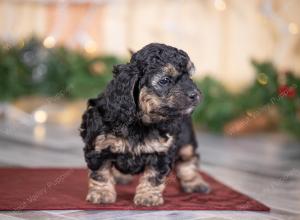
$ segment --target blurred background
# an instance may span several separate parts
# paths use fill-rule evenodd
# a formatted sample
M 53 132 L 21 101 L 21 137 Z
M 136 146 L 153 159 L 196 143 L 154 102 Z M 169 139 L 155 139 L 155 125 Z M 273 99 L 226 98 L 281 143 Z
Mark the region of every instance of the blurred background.
M 45 167 L 85 167 L 82 150 L 83 145 L 78 130 L 82 113 L 86 106 L 86 100 L 100 93 L 112 77 L 111 71 L 114 64 L 127 62 L 130 57 L 130 51 L 136 51 L 151 42 L 160 42 L 183 49 L 189 54 L 197 69 L 194 79 L 205 95 L 204 102 L 192 113 L 202 160 L 202 169 L 229 185 L 263 202 L 272 208 L 271 214 L 280 219 L 299 219 L 299 191 L 300 175 L 300 4 L 300 0 L 153 0 L 149 1 L 135 0 L 0 0 L 0 166 Z M 258 214 L 250 219 L 275 219 Z M 237 219 L 248 219 L 238 215 Z
M 0 0 L 0 9 L 2 17 L 0 21 L 0 99 L 2 103 L 1 113 L 18 120 L 34 123 L 52 122 L 70 126 L 78 125 L 81 113 L 85 105 L 81 100 L 96 96 L 105 86 L 111 78 L 111 69 L 114 64 L 127 61 L 129 57 L 129 50 L 135 51 L 152 42 L 164 43 L 186 50 L 198 69 L 194 77 L 206 96 L 204 103 L 194 114 L 194 119 L 197 126 L 210 131 L 234 135 L 265 130 L 283 130 L 292 135 L 300 136 L 299 101 L 300 87 L 300 18 L 299 14 L 300 4 L 298 0 L 255 0 L 247 3 L 237 0 L 156 0 L 150 1 L 122 0 Z

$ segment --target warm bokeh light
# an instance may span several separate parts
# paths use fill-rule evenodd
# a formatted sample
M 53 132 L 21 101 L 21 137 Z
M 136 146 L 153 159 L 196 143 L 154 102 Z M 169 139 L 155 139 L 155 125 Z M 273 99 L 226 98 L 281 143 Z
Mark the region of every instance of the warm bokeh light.
M 43 45 L 47 48 L 53 48 L 56 44 L 56 40 L 53 36 L 49 36 L 45 38 L 43 42 Z
M 34 120 L 38 123 L 45 123 L 47 120 L 48 116 L 46 112 L 42 110 L 38 110 L 34 112 Z
M 291 22 L 290 24 L 289 22 L 288 29 L 291 34 L 298 34 L 299 32 L 299 28 L 297 24 L 293 22 Z
M 35 141 L 40 142 L 44 140 L 46 135 L 46 128 L 42 125 L 36 125 L 33 130 L 33 134 Z
M 95 42 L 91 40 L 87 41 L 84 45 L 84 49 L 85 51 L 86 52 L 90 54 L 94 54 L 97 50 L 97 46 Z
M 265 73 L 259 73 L 257 79 L 258 83 L 262 85 L 266 85 L 268 82 L 268 78 Z
M 226 4 L 224 0 L 215 0 L 214 2 L 214 6 L 217 10 L 222 11 L 226 10 Z

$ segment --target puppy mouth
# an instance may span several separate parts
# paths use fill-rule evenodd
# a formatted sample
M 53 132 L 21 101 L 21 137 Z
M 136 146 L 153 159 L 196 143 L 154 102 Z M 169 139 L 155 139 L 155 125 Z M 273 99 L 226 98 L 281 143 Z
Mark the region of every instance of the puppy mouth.
M 188 115 L 192 113 L 195 108 L 195 106 L 191 106 L 191 107 L 185 109 L 180 112 L 184 115 Z
M 192 104 L 188 106 L 187 107 L 180 110 L 179 110 L 182 116 L 183 115 L 191 115 L 193 111 L 194 111 L 197 106 L 197 104 Z
M 187 105 L 186 105 L 182 108 L 177 109 L 181 112 L 182 115 L 190 115 L 196 108 L 200 103 L 201 101 L 201 96 L 196 96 L 198 97 L 193 100 L 190 100 Z
M 161 110 L 155 111 L 151 111 L 151 114 L 159 115 L 168 118 L 177 117 L 181 115 L 190 115 L 196 107 L 198 105 L 189 105 L 188 107 L 180 108 L 166 106 L 159 109 Z

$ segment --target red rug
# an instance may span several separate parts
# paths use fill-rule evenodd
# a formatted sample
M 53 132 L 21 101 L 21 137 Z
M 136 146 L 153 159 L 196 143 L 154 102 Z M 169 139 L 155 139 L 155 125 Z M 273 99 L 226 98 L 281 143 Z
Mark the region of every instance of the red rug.
M 166 189 L 164 193 L 165 205 L 154 207 L 142 207 L 133 205 L 133 197 L 138 180 L 136 177 L 131 185 L 117 185 L 117 191 L 118 195 L 116 203 L 107 205 L 93 205 L 85 201 L 85 197 L 87 192 L 87 172 L 83 169 L 34 169 L 12 168 L 0 169 L 0 210 L 67 210 L 71 209 L 78 210 L 234 210 L 269 211 L 268 207 L 232 189 L 217 181 L 203 172 L 204 179 L 212 185 L 212 192 L 207 195 L 194 193 L 190 194 L 181 192 L 177 181 L 175 177 L 171 175 L 168 179 Z

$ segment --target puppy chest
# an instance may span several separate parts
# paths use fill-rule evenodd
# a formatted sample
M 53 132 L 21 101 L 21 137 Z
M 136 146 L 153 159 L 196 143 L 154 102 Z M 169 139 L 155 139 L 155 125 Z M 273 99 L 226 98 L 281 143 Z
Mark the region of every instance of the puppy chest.
M 137 156 L 143 154 L 160 153 L 167 152 L 169 149 L 173 144 L 173 137 L 169 135 L 166 135 L 166 137 L 147 137 L 141 141 L 134 144 L 130 143 L 126 138 L 117 137 L 113 135 L 109 134 L 105 134 L 107 135 L 101 135 L 97 136 L 97 137 L 94 144 L 95 147 L 95 151 L 99 151 L 100 152 L 105 149 L 109 149 L 112 153 L 121 154 L 126 154 L 133 155 Z

